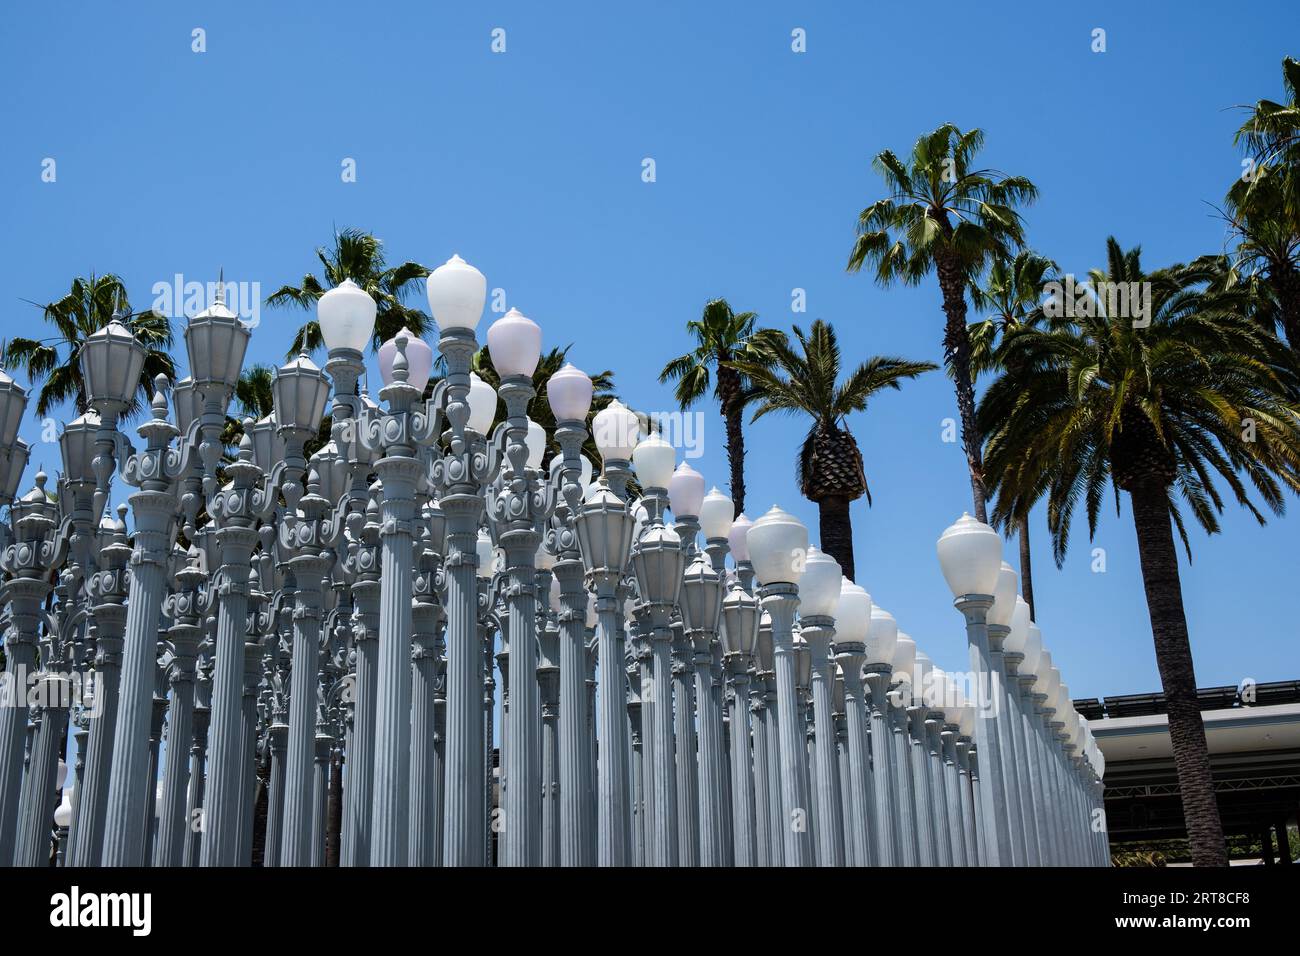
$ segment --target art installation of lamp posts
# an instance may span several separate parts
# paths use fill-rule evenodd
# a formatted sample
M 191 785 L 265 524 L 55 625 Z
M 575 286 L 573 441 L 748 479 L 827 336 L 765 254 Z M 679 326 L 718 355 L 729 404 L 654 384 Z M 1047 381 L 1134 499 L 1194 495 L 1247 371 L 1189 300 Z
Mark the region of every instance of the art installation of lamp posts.
M 273 416 L 245 422 L 236 447 L 221 442 L 251 332 L 222 301 L 186 321 L 187 379 L 156 379 L 136 449 L 120 427 L 140 384 L 146 349 L 117 318 L 89 338 L 79 354 L 90 410 L 63 429 L 58 480 L 39 471 L 18 495 L 31 450 L 17 435 L 28 396 L 0 371 L 0 561 L 6 660 L 0 721 L 0 866 L 251 865 L 255 798 L 266 785 L 264 866 L 433 866 L 1108 865 L 1101 787 L 1104 761 L 1031 621 L 995 531 L 965 515 L 939 537 L 938 560 L 966 626 L 970 674 L 942 673 L 789 514 L 775 507 L 752 523 L 633 411 L 614 399 L 593 415 L 593 381 L 570 364 L 546 379 L 555 443 L 530 417 L 543 331 L 513 309 L 486 331 L 499 392 L 471 372 L 487 287 L 483 275 L 456 255 L 427 278 L 445 375 L 430 388 L 435 349 L 405 328 L 380 348 L 378 403 L 361 388 L 377 303 L 349 280 L 321 296 L 317 312 L 328 359 L 322 370 L 304 353 L 275 371 Z M 115 476 L 134 491 L 110 511 Z M 602 460 L 598 475 L 581 449 L 590 437 Z M 329 440 L 314 450 L 328 404 Z

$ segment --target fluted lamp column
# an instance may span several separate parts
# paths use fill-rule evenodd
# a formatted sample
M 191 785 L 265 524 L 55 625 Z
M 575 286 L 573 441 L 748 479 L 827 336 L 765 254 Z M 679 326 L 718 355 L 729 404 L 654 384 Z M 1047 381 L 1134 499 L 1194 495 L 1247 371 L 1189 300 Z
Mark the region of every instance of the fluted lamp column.
M 784 866 L 810 866 L 814 859 L 809 821 L 810 805 L 807 771 L 807 751 L 796 688 L 793 637 L 794 616 L 799 603 L 799 586 L 809 546 L 807 529 L 791 515 L 775 506 L 750 527 L 747 540 L 763 607 L 771 616 L 778 717 L 777 722 L 781 768 L 782 833 L 784 845 Z

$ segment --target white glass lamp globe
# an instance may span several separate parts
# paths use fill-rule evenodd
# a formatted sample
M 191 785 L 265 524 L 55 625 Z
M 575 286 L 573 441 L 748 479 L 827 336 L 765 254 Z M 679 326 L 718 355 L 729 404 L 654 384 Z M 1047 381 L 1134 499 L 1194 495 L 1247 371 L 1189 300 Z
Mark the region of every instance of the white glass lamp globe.
M 1016 654 L 1022 654 L 1027 640 L 1030 620 L 1030 608 L 1023 598 L 1017 595 L 1010 623 L 1010 630 L 1004 639 L 1003 646 L 1004 652 Z
M 898 636 L 897 620 L 886 610 L 878 606 L 872 606 L 870 624 L 866 645 L 866 659 L 864 663 L 869 666 L 873 664 L 892 664 Z
M 942 572 L 955 598 L 971 594 L 992 595 L 996 588 L 1001 562 L 1001 538 L 989 525 L 978 521 L 965 513 L 961 518 L 943 532 L 937 543 L 937 550 Z
M 871 624 L 872 601 L 870 595 L 860 586 L 842 579 L 840 590 L 835 612 L 836 633 L 833 639 L 836 644 L 847 643 L 865 643 Z
M 541 347 L 541 331 L 539 325 L 512 307 L 507 313 L 489 326 L 487 333 L 487 342 L 493 365 L 504 380 L 507 376 L 532 376 L 539 360 Z
M 1043 649 L 1041 628 L 1031 621 L 1026 628 L 1027 633 L 1023 651 L 1024 658 L 1019 668 L 1020 673 L 1026 675 L 1036 675 Z
M 667 487 L 671 509 L 674 515 L 679 518 L 686 516 L 698 517 L 705 494 L 705 478 L 687 462 L 683 461 L 673 473 L 669 480 Z
M 914 699 L 925 704 L 931 692 L 932 676 L 935 668 L 932 661 L 924 651 L 918 649 L 915 655 L 913 672 L 914 686 Z
M 494 557 L 493 543 L 489 534 L 484 530 L 480 530 L 476 540 L 476 553 L 478 564 L 476 575 L 482 579 L 490 579 L 493 573 Z
M 431 313 L 441 330 L 460 329 L 475 330 L 480 320 L 486 298 L 486 280 L 482 273 L 457 255 L 453 255 L 448 261 L 433 271 L 427 278 L 427 295 Z
M 640 439 L 631 453 L 631 458 L 637 477 L 643 488 L 653 488 L 667 490 L 672 479 L 676 456 L 675 449 L 656 432 L 651 432 Z
M 547 444 L 547 438 L 545 430 L 542 426 L 528 418 L 528 427 L 525 441 L 527 448 L 526 466 L 531 469 L 536 470 L 541 468 Z
M 323 341 L 328 350 L 345 349 L 364 351 L 370 342 L 374 331 L 377 309 L 374 299 L 351 279 L 345 279 L 342 283 L 324 293 L 317 302 L 317 317 Z
M 56 790 L 60 790 L 63 788 L 68 776 L 68 766 L 63 760 L 59 760 L 57 765 L 55 787 Z
M 897 632 L 894 654 L 891 662 L 891 666 L 894 673 L 907 675 L 909 679 L 914 668 L 917 649 L 915 642 L 910 636 L 902 632 Z
M 727 535 L 730 551 L 733 558 L 737 563 L 749 561 L 748 540 L 748 532 L 754 522 L 742 511 L 733 521 Z
M 381 345 L 378 356 L 381 378 L 386 387 L 394 382 L 393 371 L 394 363 L 398 353 L 397 346 L 397 337 L 406 336 L 405 354 L 408 365 L 408 373 L 407 382 L 422 392 L 427 384 L 431 373 L 433 358 L 433 351 L 429 344 L 414 334 L 409 328 L 404 327 L 398 334 Z
M 562 609 L 561 600 L 561 585 L 559 579 L 553 576 L 551 580 L 549 591 L 549 606 L 552 611 L 558 613 Z
M 486 437 L 491 429 L 496 412 L 497 396 L 495 389 L 475 373 L 470 373 L 470 388 L 467 400 L 470 410 L 467 426 L 478 434 Z
M 546 385 L 548 402 L 557 422 L 568 421 L 585 421 L 591 405 L 593 393 L 592 379 L 585 373 L 571 364 L 566 364 L 549 378 Z
M 618 400 L 612 400 L 610 404 L 595 415 L 592 422 L 592 436 L 603 461 L 630 461 L 639 435 L 639 422 L 635 414 Z
M 1034 671 L 1035 681 L 1032 691 L 1037 694 L 1046 694 L 1050 685 L 1053 667 L 1051 653 L 1044 647 L 1040 653 L 1038 664 Z
M 1010 624 L 1018 589 L 1018 576 L 1015 571 L 1006 561 L 1001 562 L 996 585 L 993 592 L 994 602 L 987 613 L 987 624 L 992 625 L 1006 626 Z
M 62 828 L 69 828 L 72 819 L 71 790 L 63 792 L 62 800 L 56 809 L 54 815 L 54 822 L 57 827 Z
M 809 542 L 807 528 L 793 516 L 774 505 L 769 511 L 757 520 L 749 530 L 747 540 L 751 560 L 757 580 L 763 585 L 782 583 L 798 584 L 803 576 L 802 566 L 807 556 Z
M 727 538 L 734 518 L 734 504 L 731 499 L 714 486 L 704 497 L 700 505 L 698 517 L 705 540 L 715 540 Z
M 833 616 L 837 609 L 840 597 L 842 576 L 841 567 L 834 558 L 814 546 L 810 546 L 804 566 L 803 578 L 800 583 L 800 594 L 799 613 L 801 617 Z

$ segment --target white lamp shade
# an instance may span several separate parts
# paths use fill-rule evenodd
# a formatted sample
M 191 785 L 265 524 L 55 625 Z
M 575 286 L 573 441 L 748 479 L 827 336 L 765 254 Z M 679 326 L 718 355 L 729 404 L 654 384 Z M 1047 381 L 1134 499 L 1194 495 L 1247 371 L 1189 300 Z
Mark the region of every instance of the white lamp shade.
M 493 544 L 491 538 L 486 531 L 480 530 L 476 540 L 476 554 L 478 562 L 477 577 L 485 579 L 492 578 L 494 561 Z
M 1027 627 L 1027 634 L 1023 651 L 1024 659 L 1020 665 L 1019 672 L 1026 675 L 1036 675 L 1039 667 L 1043 649 L 1041 629 L 1031 621 Z
M 836 625 L 836 634 L 834 639 L 835 643 L 865 643 L 870 628 L 872 605 L 871 596 L 860 586 L 842 579 L 835 613 Z
M 753 522 L 743 512 L 732 521 L 730 529 L 727 535 L 729 546 L 733 559 L 737 562 L 749 561 L 749 554 L 747 536 Z
M 880 607 L 874 605 L 871 610 L 870 625 L 866 645 L 866 664 L 892 664 L 898 636 L 897 622 L 892 614 Z
M 488 347 L 494 366 L 503 379 L 509 376 L 520 376 L 531 377 L 536 369 L 541 349 L 541 331 L 538 325 L 517 310 L 513 308 L 489 327 L 487 334 Z
M 558 613 L 561 609 L 561 585 L 559 579 L 553 576 L 551 580 L 549 591 L 549 606 L 552 611 Z
M 68 773 L 68 767 L 65 761 L 59 760 L 57 765 L 55 787 L 56 790 L 62 790 L 67 779 Z
M 397 337 L 406 336 L 405 353 L 408 369 L 407 382 L 422 392 L 428 383 L 433 363 L 433 350 L 429 344 L 414 334 L 409 328 L 404 327 L 395 337 L 383 343 L 379 349 L 378 356 L 381 378 L 386 387 L 394 382 L 393 367 L 398 353 L 397 346 Z
M 891 665 L 894 672 L 908 675 L 909 679 L 914 668 L 917 648 L 913 639 L 905 633 L 897 632 L 895 647 Z
M 589 376 L 571 364 L 566 364 L 549 378 L 546 385 L 548 402 L 557 421 L 585 421 L 592 402 L 593 385 Z
M 630 460 L 636 447 L 639 433 L 639 423 L 635 414 L 618 400 L 614 400 L 594 416 L 592 424 L 592 437 L 604 461 L 614 460 L 625 461 Z M 642 479 L 643 487 L 646 482 Z
M 526 462 L 527 467 L 534 470 L 540 470 L 547 445 L 547 438 L 544 427 L 528 418 L 528 427 L 525 441 L 528 451 Z
M 731 499 L 714 486 L 704 497 L 699 508 L 699 517 L 701 528 L 706 540 L 726 538 L 731 528 L 734 516 L 734 504 Z
M 1014 609 L 1011 618 L 1009 634 L 1005 637 L 1003 645 L 1004 651 L 1010 653 L 1023 653 L 1028 634 L 1028 629 L 1030 621 L 1030 607 L 1018 594 L 1015 599 Z
M 585 500 L 593 472 L 593 467 L 587 456 L 579 455 L 579 475 L 578 484 L 583 490 L 583 496 Z M 553 477 L 563 468 L 564 461 L 562 456 L 557 455 L 552 458 L 550 471 Z
M 317 317 L 323 341 L 328 350 L 345 349 L 364 351 L 370 342 L 374 331 L 377 309 L 374 299 L 351 279 L 345 279 L 341 284 L 325 292 L 317 302 Z
M 470 389 L 467 400 L 470 408 L 468 427 L 480 435 L 487 436 L 492 426 L 496 411 L 497 395 L 495 389 L 474 373 L 470 373 Z
M 837 610 L 841 589 L 842 569 L 835 559 L 814 546 L 809 546 L 803 577 L 800 583 L 800 596 L 799 612 L 801 617 L 824 616 L 833 616 Z
M 456 329 L 466 329 L 473 331 L 479 323 L 486 298 L 486 280 L 482 273 L 467 263 L 457 255 L 453 255 L 448 261 L 433 271 L 427 278 L 427 295 L 431 313 L 441 330 Z
M 934 668 L 933 662 L 925 652 L 918 649 L 915 654 L 913 671 L 914 689 L 914 699 L 923 700 L 929 686 Z
M 675 517 L 693 516 L 698 518 L 705 494 L 705 481 L 702 475 L 684 460 L 672 475 L 667 487 L 671 509 Z
M 1007 562 L 1003 561 L 1000 565 L 996 584 L 993 593 L 994 603 L 987 613 L 987 624 L 1005 626 L 1010 624 L 1018 589 L 1018 575 Z
M 1035 681 L 1033 693 L 1046 693 L 1050 682 L 1050 677 L 1053 667 L 1051 653 L 1044 647 L 1040 653 L 1038 665 L 1034 671 Z
M 993 595 L 996 588 L 1001 562 L 1001 541 L 999 535 L 988 525 L 978 521 L 965 513 L 960 519 L 944 531 L 937 543 L 937 550 L 942 572 L 955 598 L 972 594 Z
M 808 532 L 803 523 L 774 505 L 768 512 L 757 520 L 749 530 L 747 541 L 756 577 L 760 584 L 790 583 L 798 585 L 803 575 L 803 564 L 806 560 L 808 551 Z
M 631 453 L 634 470 L 643 488 L 669 489 L 669 482 L 673 479 L 676 456 L 675 449 L 655 431 L 642 437 Z
M 72 818 L 71 791 L 64 791 L 62 800 L 54 812 L 54 822 L 57 827 L 66 828 L 70 826 Z

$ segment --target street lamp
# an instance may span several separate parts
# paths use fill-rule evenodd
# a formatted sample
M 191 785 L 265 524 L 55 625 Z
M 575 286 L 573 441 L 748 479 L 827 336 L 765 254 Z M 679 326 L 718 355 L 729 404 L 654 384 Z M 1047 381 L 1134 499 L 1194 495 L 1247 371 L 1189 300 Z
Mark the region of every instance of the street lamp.
M 800 588 L 800 632 L 807 645 L 811 668 L 809 681 L 813 707 L 815 762 L 815 778 L 813 788 L 816 810 L 816 863 L 820 866 L 842 866 L 844 862 L 843 810 L 838 779 L 838 762 L 831 702 L 831 673 L 830 644 L 835 635 L 835 617 L 840 597 L 842 576 L 841 567 L 835 559 L 814 546 L 809 547 Z
M 981 806 L 981 822 L 985 828 L 988 856 L 981 861 L 990 866 L 1010 865 L 1013 861 L 1009 825 L 1003 809 L 1007 804 L 1007 793 L 997 721 L 996 684 L 1003 679 L 990 647 L 987 614 L 993 603 L 1001 562 L 1001 539 L 991 527 L 965 514 L 944 532 L 936 544 L 941 568 L 955 600 L 955 605 L 965 618 L 972 673 L 977 683 L 976 701 L 976 741 L 984 790 Z
M 892 664 L 898 637 L 897 622 L 891 613 L 873 603 L 867 638 L 864 644 L 864 679 L 869 692 L 870 729 L 873 759 L 872 768 L 877 864 L 883 866 L 899 865 L 901 851 L 895 790 L 897 773 L 891 760 L 893 736 L 888 722 L 889 706 L 887 695 L 891 684 Z
M 808 823 L 809 803 L 806 750 L 803 731 L 800 725 L 793 655 L 793 622 L 799 599 L 799 586 L 808 552 L 808 531 L 802 523 L 778 507 L 774 506 L 754 523 L 747 535 L 748 548 L 760 586 L 759 595 L 764 609 L 771 616 L 778 715 L 784 864 L 788 866 L 812 865 L 813 855 Z

